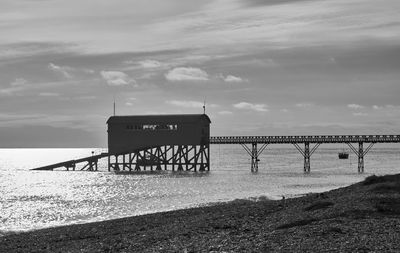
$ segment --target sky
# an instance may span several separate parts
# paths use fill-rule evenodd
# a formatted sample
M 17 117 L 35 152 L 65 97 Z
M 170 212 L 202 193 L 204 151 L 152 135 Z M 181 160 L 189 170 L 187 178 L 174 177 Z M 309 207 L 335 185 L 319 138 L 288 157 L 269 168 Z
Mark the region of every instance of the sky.
M 206 112 L 211 118 L 211 135 L 284 135 L 341 134 L 400 134 L 400 1 L 394 0 L 180 0 L 0 0 L 0 147 L 107 147 L 107 120 L 113 113 L 113 102 L 115 98 L 117 115 L 202 113 L 205 100 Z

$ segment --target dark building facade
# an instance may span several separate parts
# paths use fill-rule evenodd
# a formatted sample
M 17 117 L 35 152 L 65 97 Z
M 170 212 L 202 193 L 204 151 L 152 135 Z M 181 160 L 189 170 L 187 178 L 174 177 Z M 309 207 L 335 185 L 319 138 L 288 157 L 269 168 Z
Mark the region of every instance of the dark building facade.
M 184 114 L 182 115 L 150 115 L 128 116 L 113 116 L 109 118 L 107 122 L 108 126 L 108 149 L 110 154 L 116 154 L 134 151 L 138 149 L 169 145 L 204 145 L 208 143 L 210 135 L 210 126 L 211 120 L 206 114 Z

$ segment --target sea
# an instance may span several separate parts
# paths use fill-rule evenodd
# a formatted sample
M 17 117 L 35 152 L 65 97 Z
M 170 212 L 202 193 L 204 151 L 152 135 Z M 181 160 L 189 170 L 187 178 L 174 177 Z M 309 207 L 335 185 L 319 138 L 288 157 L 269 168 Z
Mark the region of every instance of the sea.
M 400 163 L 400 146 L 390 146 L 383 144 L 376 144 L 365 157 L 365 173 L 361 174 L 357 172 L 358 161 L 356 155 L 351 152 L 348 160 L 338 160 L 338 153 L 345 147 L 333 146 L 319 147 L 311 158 L 311 174 L 303 174 L 303 157 L 295 148 L 288 145 L 276 146 L 271 145 L 260 155 L 259 170 L 257 174 L 250 171 L 250 157 L 240 145 L 211 145 L 211 168 L 209 173 L 196 173 L 192 172 L 176 173 L 170 172 L 158 174 L 117 174 L 107 171 L 107 159 L 100 160 L 98 172 L 80 171 L 31 171 L 32 168 L 68 160 L 80 158 L 107 151 L 99 148 L 71 149 L 0 149 L 0 236 L 9 233 L 66 225 L 92 222 L 165 211 L 201 206 L 238 199 L 278 199 L 299 196 L 314 192 L 321 192 L 347 186 L 373 174 L 378 175 L 399 173 Z

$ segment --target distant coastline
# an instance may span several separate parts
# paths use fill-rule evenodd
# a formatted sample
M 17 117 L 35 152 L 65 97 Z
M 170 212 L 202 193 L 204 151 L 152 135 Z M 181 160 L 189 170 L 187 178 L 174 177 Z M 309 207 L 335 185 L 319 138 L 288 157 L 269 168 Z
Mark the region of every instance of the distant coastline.
M 368 251 L 391 252 L 400 251 L 400 174 L 377 177 L 372 175 L 360 183 L 323 193 L 310 194 L 298 198 L 275 200 L 262 199 L 258 201 L 240 200 L 208 206 L 139 216 L 86 224 L 52 228 L 23 233 L 6 235 L 0 238 L 0 252 L 28 252 L 32 251 L 63 252 L 205 252 L 213 251 L 242 252 L 258 252 L 339 251 L 364 252 Z

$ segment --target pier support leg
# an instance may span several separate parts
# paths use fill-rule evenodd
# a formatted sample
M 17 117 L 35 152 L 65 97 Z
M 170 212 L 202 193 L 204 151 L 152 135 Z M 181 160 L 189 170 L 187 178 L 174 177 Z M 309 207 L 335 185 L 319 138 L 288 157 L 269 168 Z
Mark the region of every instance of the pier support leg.
M 119 165 L 118 162 L 118 155 L 115 155 L 115 165 L 114 170 L 116 171 L 120 171 Z
M 122 170 L 126 171 L 125 170 L 126 164 L 125 154 L 121 155 L 123 156 L 123 163 Z
M 305 143 L 304 156 L 304 173 L 310 173 L 310 152 L 309 143 L 307 142 Z
M 199 171 L 202 172 L 205 170 L 204 165 L 204 146 L 201 146 L 200 149 L 201 149 L 200 152 L 201 152 L 200 157 L 201 160 L 200 161 L 201 163 Z
M 175 171 L 176 158 L 175 155 L 176 155 L 175 152 L 175 146 L 172 146 L 172 171 Z
M 129 156 L 129 171 L 132 171 L 132 159 L 133 161 L 132 157 L 132 153 L 130 153 Z
M 373 146 L 375 144 L 374 142 L 370 143 L 366 149 L 364 150 L 363 146 L 363 142 L 359 142 L 359 146 L 358 151 L 351 143 L 347 143 L 350 148 L 358 157 L 358 173 L 364 173 L 364 157 L 369 151 Z
M 258 172 L 258 161 L 259 161 L 257 153 L 257 143 L 252 143 L 251 161 L 251 172 Z
M 310 150 L 310 144 L 309 142 L 305 142 L 305 145 L 304 152 L 301 148 L 298 143 L 293 143 L 293 144 L 299 152 L 303 155 L 304 159 L 304 173 L 306 174 L 310 173 L 310 160 L 311 156 L 316 150 L 320 145 L 322 143 L 316 143 L 314 147 Z
M 359 142 L 359 147 L 358 164 L 358 173 L 363 173 L 364 171 L 364 157 L 363 142 Z
M 207 171 L 210 171 L 210 149 L 209 144 L 206 145 L 207 153 Z
M 254 173 L 258 172 L 258 164 L 260 160 L 259 157 L 261 153 L 265 150 L 268 145 L 268 143 L 263 144 L 261 148 L 258 150 L 256 142 L 252 143 L 252 146 L 251 151 L 249 147 L 244 144 L 241 144 L 242 146 L 250 156 L 251 158 L 251 172 L 255 172 Z

